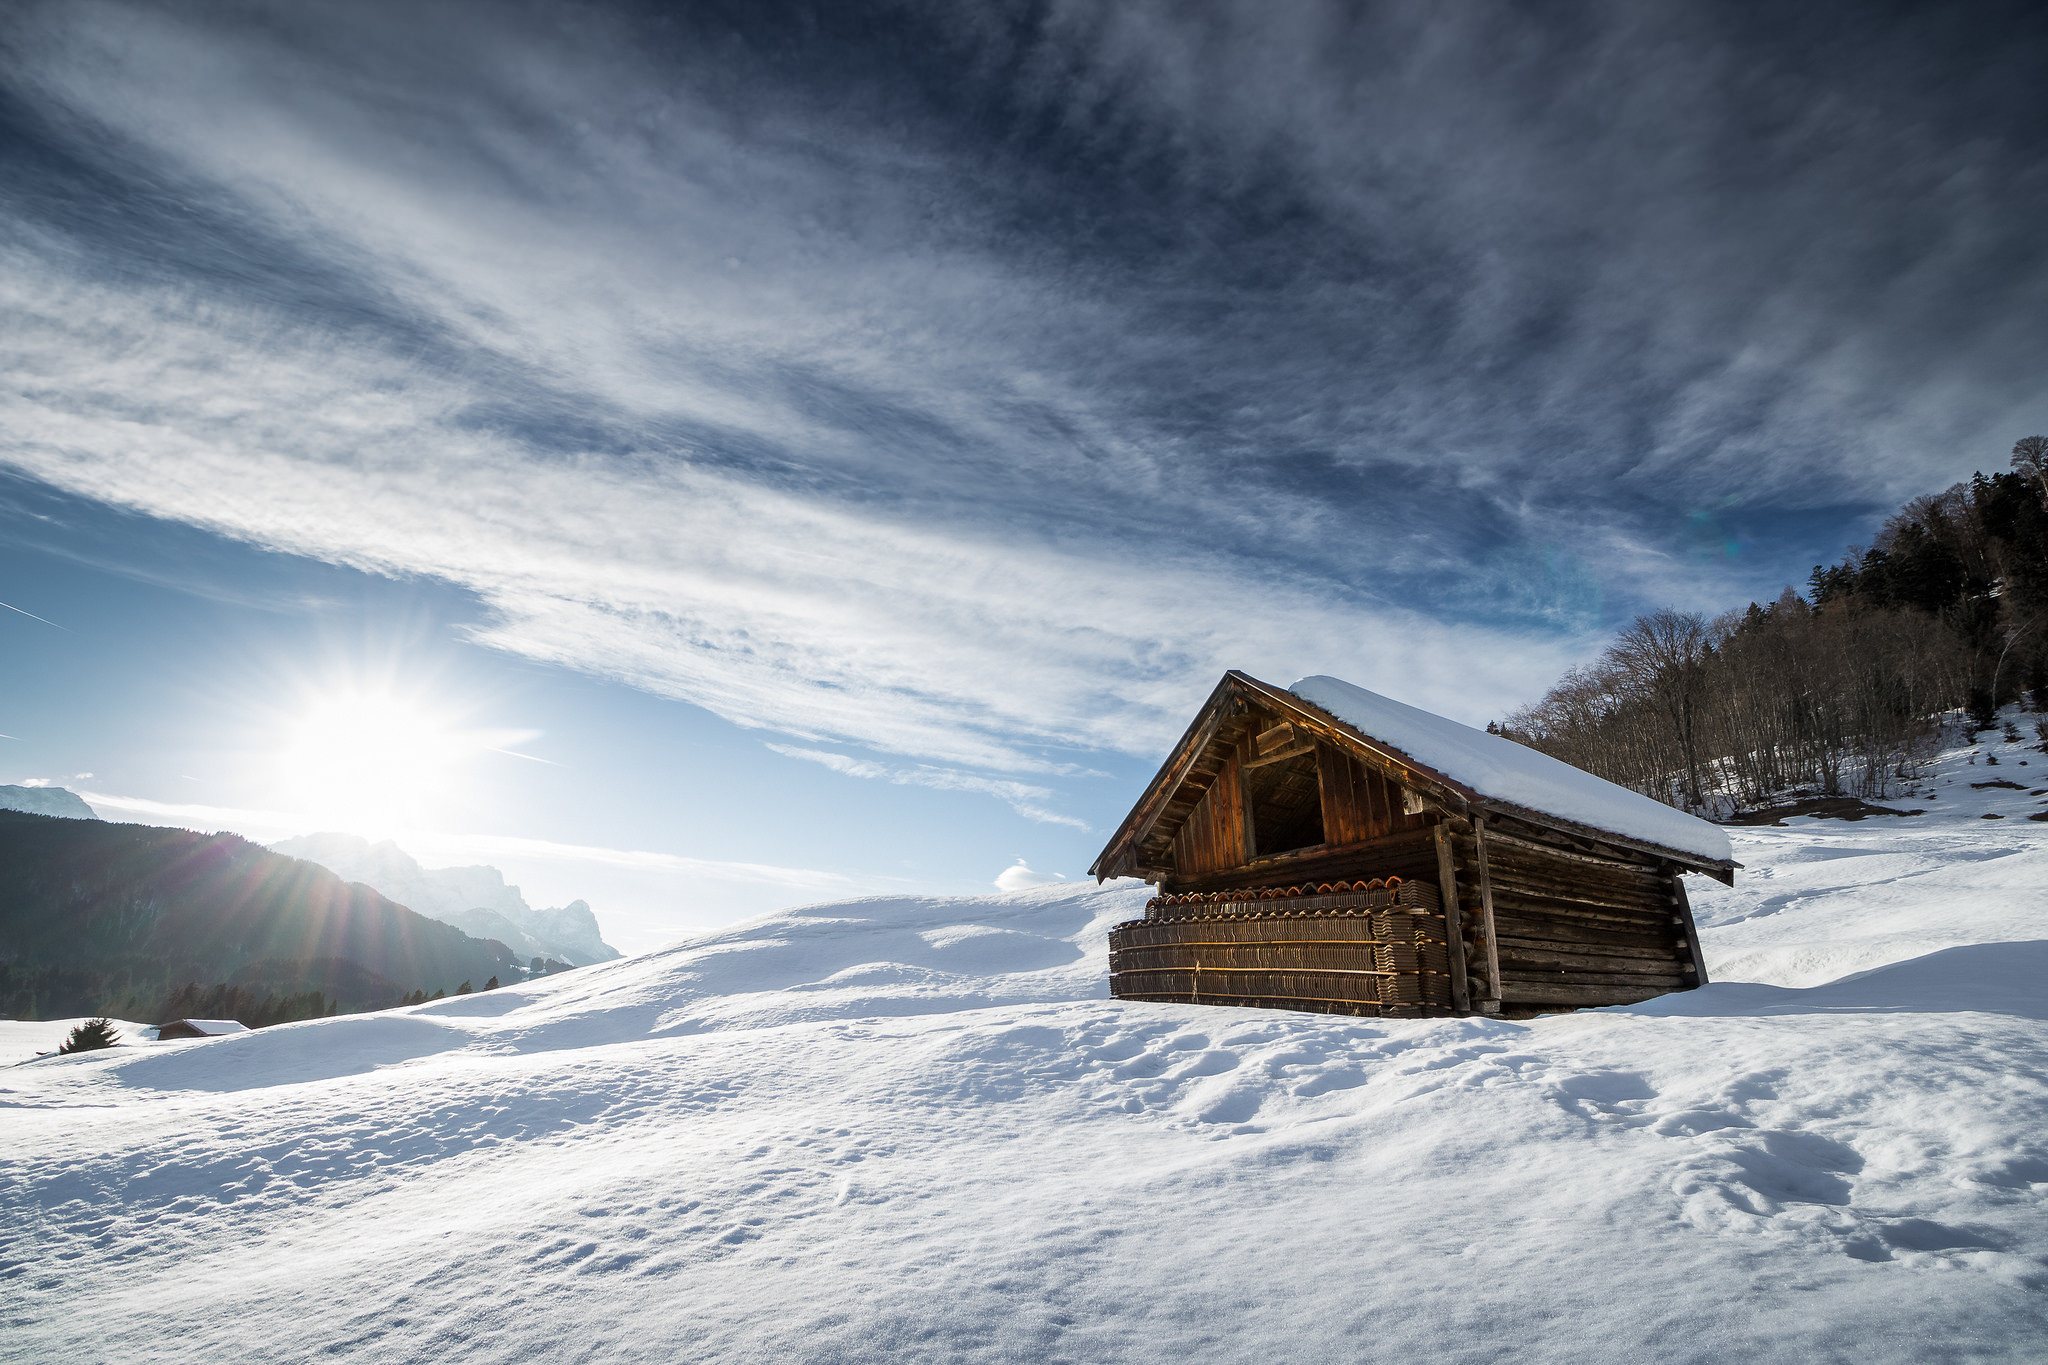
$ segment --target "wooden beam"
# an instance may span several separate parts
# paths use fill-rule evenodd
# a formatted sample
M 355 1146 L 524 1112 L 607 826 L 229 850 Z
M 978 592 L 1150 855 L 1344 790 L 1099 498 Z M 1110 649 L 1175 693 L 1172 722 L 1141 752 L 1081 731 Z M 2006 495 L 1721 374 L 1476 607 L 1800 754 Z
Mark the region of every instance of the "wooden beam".
M 1674 868 L 1671 874 L 1671 883 L 1676 914 L 1681 921 L 1695 975 L 1695 986 L 1703 986 L 1709 983 L 1699 942 L 1698 932 L 1682 880 L 1682 872 Z
M 1241 766 L 1245 769 L 1256 769 L 1283 762 L 1314 751 L 1313 742 L 1305 741 L 1289 747 L 1245 761 Z
M 1478 793 L 1361 731 L 1306 700 L 1233 669 L 1225 677 L 1237 682 L 1243 691 L 1267 703 L 1301 730 L 1316 736 L 1333 739 L 1382 765 L 1399 782 L 1424 789 L 1447 808 L 1464 808 Z
M 1491 798 L 1480 798 L 1474 803 L 1495 815 L 1502 816 L 1542 830 L 1644 855 L 1652 865 L 1667 861 L 1714 877 L 1732 886 L 1734 871 L 1742 865 L 1733 861 L 1721 862 L 1593 827 L 1516 804 Z M 1549 845 L 1541 845 L 1546 851 L 1563 852 Z
M 1442 906 L 1446 923 L 1453 1006 L 1461 1014 L 1469 1014 L 1472 1009 L 1466 962 L 1462 920 L 1449 835 L 1442 823 L 1434 826 L 1434 841 Z
M 1501 973 L 1487 847 L 1489 837 L 1484 818 L 1475 816 L 1473 823 L 1476 852 L 1476 863 L 1481 905 L 1481 929 L 1490 985 L 1490 998 L 1499 1000 Z
M 1517 981 L 1507 983 L 1503 998 L 1507 1005 L 1561 1008 L 1613 1006 L 1639 1003 L 1669 993 L 1673 987 L 1661 985 L 1618 986 L 1614 985 Z
M 1636 872 L 1647 876 L 1653 873 L 1652 866 L 1617 858 L 1611 858 L 1578 852 L 1502 833 L 1496 828 L 1490 837 L 1499 845 L 1531 852 L 1546 858 L 1591 865 L 1623 872 Z
M 1259 732 L 1255 741 L 1256 755 L 1262 758 L 1274 754 L 1280 749 L 1296 747 L 1306 742 L 1306 737 L 1300 734 L 1291 723 L 1284 721 L 1278 725 Z

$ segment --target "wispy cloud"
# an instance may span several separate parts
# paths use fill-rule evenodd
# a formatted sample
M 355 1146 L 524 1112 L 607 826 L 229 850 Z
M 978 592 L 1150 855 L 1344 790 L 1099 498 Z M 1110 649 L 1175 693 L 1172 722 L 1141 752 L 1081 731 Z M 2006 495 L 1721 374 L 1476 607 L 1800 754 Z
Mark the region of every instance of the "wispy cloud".
M 821 870 L 737 861 L 705 859 L 659 852 L 572 844 L 514 836 L 423 830 L 407 831 L 400 837 L 407 850 L 437 865 L 453 860 L 484 858 L 578 864 L 635 871 L 677 874 L 697 883 L 735 883 L 788 889 L 808 894 L 844 893 L 854 883 L 845 875 Z M 310 832 L 315 819 L 295 812 L 167 802 L 109 793 L 78 791 L 78 795 L 101 814 L 129 815 L 206 831 L 230 831 L 267 843 Z M 45 781 L 31 780 L 27 785 L 50 785 Z
M 985 792 L 1047 819 L 1042 788 L 959 772 L 1058 773 L 1085 749 L 1156 752 L 1225 666 L 1277 678 L 1324 671 L 1477 722 L 1527 699 L 1632 604 L 1773 589 L 1797 536 L 1756 562 L 1689 554 L 1685 530 L 1703 507 L 1736 519 L 1766 500 L 1832 519 L 1950 480 L 2047 418 L 2039 147 L 1963 120 L 1940 82 L 1969 70 L 1982 119 L 2010 117 L 2002 55 L 1962 51 L 1933 64 L 1905 19 L 1838 56 L 1819 30 L 1745 31 L 1678 6 L 1597 6 L 1573 24 L 1412 6 L 1070 4 L 1027 22 L 979 7 L 886 5 L 817 40 L 727 41 L 746 15 L 587 10 L 276 6 L 264 18 L 138 5 L 27 5 L 0 50 L 13 161 L 0 236 L 0 463 L 59 488 L 300 556 L 460 585 L 483 603 L 479 642 L 698 703 L 743 725 L 943 764 L 877 764 L 886 780 Z
M 889 781 L 894 784 L 984 794 L 1005 802 L 1017 813 L 1036 822 L 1069 826 L 1086 832 L 1090 827 L 1083 821 L 1046 808 L 1055 795 L 1049 788 L 926 765 L 898 767 L 828 751 L 771 743 L 766 747 L 788 757 L 818 764 L 848 776 Z
M 703 859 L 656 852 L 570 844 L 510 836 L 422 833 L 412 841 L 431 855 L 538 860 L 678 874 L 697 882 L 740 882 L 787 889 L 812 894 L 843 894 L 854 882 L 845 875 L 814 869 L 737 861 Z

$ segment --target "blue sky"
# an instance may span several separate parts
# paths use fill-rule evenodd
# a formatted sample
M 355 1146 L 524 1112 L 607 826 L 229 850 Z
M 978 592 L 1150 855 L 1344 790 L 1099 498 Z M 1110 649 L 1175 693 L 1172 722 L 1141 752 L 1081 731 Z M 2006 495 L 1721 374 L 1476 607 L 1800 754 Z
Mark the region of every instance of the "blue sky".
M 0 600 L 59 624 L 0 611 L 0 780 L 60 780 L 145 817 L 278 837 L 340 813 L 436 862 L 493 861 L 548 904 L 583 894 L 626 947 L 785 902 L 875 889 L 977 890 L 1014 862 L 1075 877 L 1225 667 L 1280 681 L 1324 671 L 1473 723 L 1529 700 L 1640 608 L 1741 606 L 1833 558 L 1903 499 L 2002 463 L 2015 437 L 2048 427 L 2042 16 L 2026 7 L 1806 8 L 1789 18 L 1695 5 L 1591 5 L 1567 13 L 1416 5 L 138 5 L 18 5 L 0 53 Z

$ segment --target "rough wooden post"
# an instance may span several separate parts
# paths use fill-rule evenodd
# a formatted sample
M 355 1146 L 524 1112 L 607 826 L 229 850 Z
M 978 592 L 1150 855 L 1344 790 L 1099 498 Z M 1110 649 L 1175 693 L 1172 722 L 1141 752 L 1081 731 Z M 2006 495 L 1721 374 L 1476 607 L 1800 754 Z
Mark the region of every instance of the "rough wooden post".
M 1439 878 L 1439 885 L 1447 931 L 1447 955 L 1450 967 L 1453 1007 L 1461 1015 L 1470 1014 L 1471 1006 L 1461 915 L 1449 838 L 1445 825 L 1441 821 L 1433 828 Z
M 1676 918 L 1680 921 L 1681 930 L 1685 935 L 1696 980 L 1696 986 L 1703 986 L 1709 983 L 1699 942 L 1698 932 L 1683 883 L 1681 871 L 1674 866 L 1670 872 L 1671 884 Z
M 1487 998 L 1493 1005 L 1491 1012 L 1497 1012 L 1502 997 L 1501 972 L 1488 860 L 1486 827 L 1484 817 L 1474 817 L 1474 829 L 1481 916 L 1480 926 L 1487 966 L 1488 987 Z

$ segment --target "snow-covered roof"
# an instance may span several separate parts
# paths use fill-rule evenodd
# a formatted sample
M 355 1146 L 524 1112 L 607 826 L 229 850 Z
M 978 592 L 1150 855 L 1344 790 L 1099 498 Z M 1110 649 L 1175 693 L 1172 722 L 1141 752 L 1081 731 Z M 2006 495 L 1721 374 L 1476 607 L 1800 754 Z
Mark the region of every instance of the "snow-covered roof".
M 1726 830 L 1501 736 L 1484 732 L 1328 676 L 1312 676 L 1296 682 L 1287 690 L 1359 731 L 1477 794 L 1621 836 L 1716 862 L 1732 861 L 1732 848 Z
M 207 1036 L 218 1036 L 249 1031 L 246 1026 L 236 1020 L 194 1019 L 184 1019 L 161 1025 L 159 1029 L 178 1028 L 188 1028 Z

